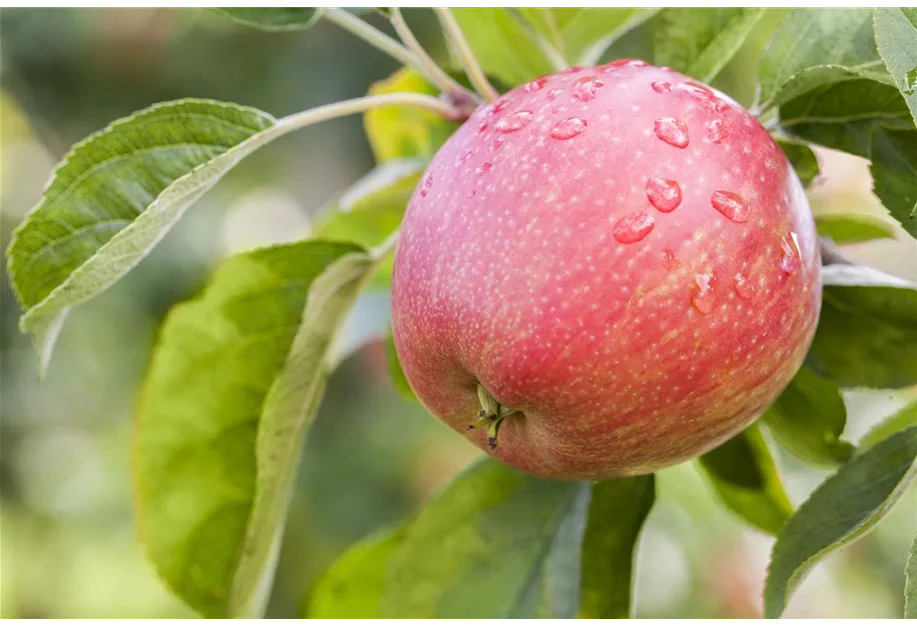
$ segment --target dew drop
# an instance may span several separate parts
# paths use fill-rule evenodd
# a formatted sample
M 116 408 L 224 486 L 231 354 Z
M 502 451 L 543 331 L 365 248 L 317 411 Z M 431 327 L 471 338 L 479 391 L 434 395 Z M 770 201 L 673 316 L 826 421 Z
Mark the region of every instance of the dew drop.
M 678 148 L 686 148 L 689 142 L 688 131 L 687 127 L 683 122 L 671 117 L 663 117 L 655 120 L 654 129 L 656 136 L 667 143 Z
M 674 180 L 659 178 L 649 178 L 646 184 L 645 193 L 650 203 L 658 210 L 665 213 L 671 212 L 678 207 L 682 200 L 682 192 L 678 183 Z
M 476 170 L 476 174 L 486 174 L 492 170 L 493 164 L 488 161 L 484 161 Z
M 459 166 L 465 163 L 468 159 L 474 152 L 471 150 L 465 150 L 456 160 L 456 166 Z
M 557 123 L 551 131 L 551 137 L 556 139 L 563 140 L 570 139 L 579 135 L 586 129 L 587 125 L 586 121 L 582 118 L 572 117 Z
M 522 110 L 506 116 L 499 120 L 495 126 L 496 131 L 505 134 L 515 132 L 525 127 L 534 119 L 534 114 L 530 111 L 526 110 Z
M 500 100 L 493 104 L 491 111 L 493 113 L 498 113 L 504 110 L 508 105 L 510 101 L 503 99 L 505 100 Z
M 598 89 L 604 86 L 603 82 L 593 76 L 587 76 L 576 81 L 572 90 L 573 96 L 583 102 L 587 102 L 592 100 L 596 97 L 596 93 Z
M 665 248 L 662 254 L 663 260 L 663 264 L 665 268 L 671 270 L 678 266 L 678 262 L 674 254 L 670 248 Z
M 602 68 L 602 73 L 613 71 L 620 68 L 629 67 L 643 67 L 648 66 L 646 62 L 637 59 L 627 58 L 621 58 L 623 59 L 618 59 L 607 64 Z
M 651 83 L 651 86 L 654 91 L 658 93 L 663 93 L 671 91 L 671 85 L 669 82 L 660 80 L 661 81 L 655 81 Z
M 696 310 L 703 314 L 708 314 L 713 310 L 716 302 L 713 290 L 714 284 L 714 274 L 712 272 L 696 274 L 691 287 L 691 301 Z
M 752 298 L 754 294 L 754 288 L 743 273 L 739 272 L 734 275 L 734 288 L 737 295 L 744 300 L 748 300 Z
M 716 190 L 711 197 L 711 203 L 714 208 L 724 216 L 730 220 L 737 223 L 742 223 L 747 222 L 749 212 L 747 204 L 741 196 L 732 192 L 721 190 Z
M 548 100 L 554 100 L 564 92 L 564 90 L 559 88 L 553 88 L 547 92 L 547 96 Z
M 686 93 L 694 99 L 704 103 L 713 104 L 715 96 L 710 89 L 693 83 L 680 83 L 674 87 L 678 91 Z
M 707 138 L 714 143 L 720 143 L 728 134 L 721 120 L 719 119 L 714 119 L 706 125 L 707 131 Z
M 792 238 L 785 236 L 781 239 L 782 256 L 780 267 L 783 273 L 788 276 L 793 274 L 799 270 L 800 266 L 800 259 L 797 241 L 797 234 L 791 233 Z
M 523 88 L 524 91 L 529 93 L 534 92 L 541 90 L 544 86 L 547 81 L 543 78 L 538 78 L 526 84 Z
M 717 98 L 713 109 L 718 112 L 726 112 L 729 108 L 729 104 L 724 100 Z
M 487 130 L 488 126 L 488 122 L 484 121 L 479 124 L 478 128 L 478 132 L 483 132 Z
M 420 193 L 421 197 L 426 197 L 432 186 L 433 180 L 432 174 L 431 172 L 424 180 L 421 186 Z
M 574 65 L 567 68 L 560 73 L 565 74 L 571 74 L 579 72 L 582 68 L 583 67 L 576 65 Z
M 613 229 L 613 236 L 619 242 L 625 244 L 629 244 L 638 242 L 646 237 L 653 229 L 655 225 L 655 221 L 651 216 L 644 212 L 639 212 L 621 218 L 615 225 Z

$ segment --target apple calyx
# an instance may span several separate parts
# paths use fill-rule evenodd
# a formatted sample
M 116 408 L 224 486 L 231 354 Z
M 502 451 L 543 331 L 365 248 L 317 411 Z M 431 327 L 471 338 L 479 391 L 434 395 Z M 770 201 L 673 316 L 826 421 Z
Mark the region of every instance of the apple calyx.
M 477 384 L 477 393 L 481 406 L 481 410 L 477 413 L 478 420 L 474 423 L 467 426 L 466 430 L 473 430 L 479 428 L 486 428 L 488 446 L 493 450 L 497 448 L 497 440 L 499 429 L 504 419 L 518 411 L 511 408 L 503 406 L 485 389 L 483 385 Z

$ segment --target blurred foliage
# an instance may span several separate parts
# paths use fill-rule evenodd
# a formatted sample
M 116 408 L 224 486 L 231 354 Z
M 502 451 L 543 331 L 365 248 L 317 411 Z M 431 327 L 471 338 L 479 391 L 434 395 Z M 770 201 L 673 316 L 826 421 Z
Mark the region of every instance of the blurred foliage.
M 170 307 L 199 293 L 218 261 L 231 252 L 305 236 L 320 209 L 373 167 L 373 157 L 356 116 L 300 131 L 246 160 L 210 193 L 128 278 L 72 315 L 47 378 L 39 385 L 34 354 L 16 325 L 19 312 L 3 267 L 0 309 L 0 617 L 176 617 L 192 615 L 158 582 L 139 545 L 130 494 L 131 434 L 138 387 L 160 324 Z M 162 9 L 3 9 L 0 13 L 0 243 L 5 249 L 12 229 L 39 196 L 53 165 L 73 142 L 114 120 L 155 102 L 188 96 L 214 98 L 251 105 L 278 116 L 360 94 L 393 72 L 396 64 L 332 25 L 320 22 L 308 33 L 264 33 L 245 28 L 209 11 Z M 395 391 L 387 375 L 384 343 L 376 341 L 336 370 L 304 454 L 268 616 L 298 616 L 316 578 L 354 541 L 406 519 L 424 498 L 476 458 L 478 452 Z M 637 558 L 637 615 L 643 617 L 742 617 L 760 615 L 760 593 L 772 539 L 747 529 L 715 500 L 714 492 L 690 463 L 659 473 L 657 499 Z M 912 539 L 917 496 L 913 489 L 873 534 L 817 566 L 791 602 L 787 616 L 901 616 L 904 562 Z M 820 151 L 821 176 L 810 194 L 816 214 L 854 209 L 885 213 L 870 193 L 868 165 L 862 160 Z M 917 243 L 897 236 L 844 246 L 850 258 L 917 280 Z M 754 96 L 754 63 L 780 11 L 771 11 L 714 85 L 748 105 Z M 847 392 L 848 421 L 844 437 L 854 442 L 876 422 L 915 396 L 913 389 L 889 393 Z M 798 504 L 826 474 L 781 453 L 777 461 L 794 502 Z M 653 20 L 623 37 L 604 57 L 649 57 L 656 24 Z M 389 316 L 387 300 L 369 293 L 362 298 L 348 328 L 354 333 Z M 406 17 L 434 56 L 443 59 L 443 46 L 429 12 L 407 11 Z

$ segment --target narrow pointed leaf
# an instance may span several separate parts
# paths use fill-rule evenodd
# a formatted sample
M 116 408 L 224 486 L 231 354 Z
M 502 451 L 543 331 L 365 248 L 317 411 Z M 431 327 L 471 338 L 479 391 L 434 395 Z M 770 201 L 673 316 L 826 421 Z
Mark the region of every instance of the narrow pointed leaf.
M 782 614 L 790 595 L 810 568 L 829 552 L 853 541 L 868 532 L 877 524 L 897 501 L 913 479 L 917 468 L 917 426 L 897 433 L 859 453 L 819 486 L 788 522 L 779 535 L 773 549 L 765 591 L 765 618 L 777 618 Z
M 850 443 L 840 439 L 846 425 L 847 413 L 845 403 L 837 385 L 827 379 L 820 377 L 804 366 L 798 372 L 779 398 L 765 413 L 762 419 L 781 446 L 800 459 L 815 465 L 833 466 L 845 461 L 853 454 L 854 448 Z
M 582 586 L 580 616 L 586 618 L 614 619 L 631 617 L 633 601 L 633 574 L 638 538 L 655 499 L 655 479 L 652 475 L 593 483 L 587 525 L 582 548 Z
M 842 212 L 829 211 L 831 212 L 820 212 L 815 214 L 816 227 L 819 234 L 830 238 L 835 242 L 841 244 L 857 243 L 879 239 L 894 239 L 895 233 L 893 225 L 889 220 L 866 213 Z
M 917 426 L 917 400 L 905 406 L 895 413 L 887 417 L 877 424 L 860 439 L 858 445 L 861 449 L 870 447 L 887 438 L 893 434 L 913 426 Z
M 147 553 L 163 580 L 193 608 L 206 616 L 256 614 L 267 590 L 285 515 L 286 500 L 304 434 L 320 398 L 327 374 L 324 356 L 340 322 L 375 260 L 356 244 L 311 241 L 253 251 L 227 260 L 199 299 L 177 306 L 165 321 L 146 380 L 135 429 L 134 466 L 139 521 Z
M 705 82 L 712 81 L 740 49 L 765 12 L 764 8 L 667 8 L 659 16 L 655 33 L 654 43 L 655 63 L 665 65 Z
M 391 107 L 371 110 L 364 113 L 364 129 L 377 163 L 381 163 L 395 159 L 431 158 L 447 139 L 452 135 L 459 125 L 429 111 L 411 107 L 397 108 Z M 376 82 L 370 87 L 369 95 L 412 92 L 437 96 L 440 92 L 415 71 L 409 68 L 401 68 L 384 80 Z
M 381 606 L 389 560 L 403 540 L 404 533 L 402 529 L 375 534 L 350 547 L 328 570 L 313 587 L 306 618 L 317 619 L 381 619 Z
M 850 265 L 831 265 L 823 268 L 823 300 L 819 323 L 807 360 L 807 365 L 821 375 L 829 378 L 842 387 L 900 388 L 917 385 L 917 285 L 873 269 Z
M 320 18 L 320 11 L 315 8 L 247 8 L 237 7 L 235 8 L 214 8 L 213 10 L 232 20 L 258 29 L 272 31 L 279 31 L 305 29 L 311 27 Z
M 609 7 L 595 8 L 580 8 L 564 22 L 560 33 L 564 47 L 563 51 L 566 58 L 575 64 L 586 66 L 595 64 L 615 41 L 651 18 L 658 12 L 659 8 Z
M 588 484 L 540 480 L 516 471 L 488 458 L 471 467 L 431 500 L 407 528 L 403 542 L 391 555 L 383 612 L 386 617 L 412 618 L 535 617 L 573 618 L 577 615 L 580 590 L 580 548 L 586 521 L 589 496 Z
M 874 15 L 874 23 L 875 37 L 879 52 L 895 84 L 905 99 L 917 125 L 917 8 L 901 8 L 889 7 L 876 9 Z
M 763 108 L 784 103 L 824 85 L 861 78 L 892 84 L 892 80 L 885 68 L 877 52 L 872 29 L 872 10 L 864 8 L 839 8 L 828 11 L 817 8 L 799 8 L 792 10 L 777 29 L 758 65 L 758 79 L 760 86 L 759 104 Z
M 69 309 L 101 293 L 134 267 L 167 232 L 188 207 L 244 157 L 283 132 L 270 115 L 238 105 L 200 100 L 183 100 L 154 106 L 119 121 L 73 147 L 54 173 L 41 201 L 16 230 L 7 253 L 11 282 L 25 311 L 19 326 L 33 335 L 43 371 L 49 360 L 57 334 Z
M 753 425 L 741 433 L 699 458 L 700 467 L 725 505 L 748 523 L 766 533 L 777 534 L 792 513 L 792 506 L 785 491 L 769 448 L 757 426 Z
M 810 185 L 818 175 L 820 170 L 818 161 L 813 151 L 806 145 L 801 143 L 785 140 L 776 141 L 793 167 L 802 184 L 806 187 Z

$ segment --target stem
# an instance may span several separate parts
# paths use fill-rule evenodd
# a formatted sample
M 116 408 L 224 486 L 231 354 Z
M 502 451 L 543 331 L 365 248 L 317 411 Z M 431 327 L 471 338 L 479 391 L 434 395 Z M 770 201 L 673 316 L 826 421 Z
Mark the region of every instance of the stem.
M 412 51 L 417 58 L 419 65 L 423 67 L 423 73 L 438 87 L 444 92 L 459 95 L 479 103 L 480 99 L 478 95 L 468 90 L 451 77 L 429 56 L 408 26 L 399 8 L 390 8 L 391 20 L 393 27 L 407 48 Z
M 418 58 L 407 48 L 395 40 L 363 20 L 342 8 L 325 8 L 322 13 L 323 18 L 335 24 L 392 57 L 404 65 L 411 67 L 425 75 L 427 75 Z
M 430 110 L 448 119 L 456 119 L 461 116 L 461 112 L 435 97 L 423 94 L 408 92 L 403 92 L 361 97 L 321 106 L 298 113 L 290 115 L 279 120 L 272 134 L 276 136 L 321 122 L 349 115 L 387 106 L 402 106 L 422 108 Z
M 449 8 L 438 7 L 434 9 L 444 31 L 448 38 L 455 47 L 458 53 L 466 74 L 474 88 L 489 102 L 495 101 L 500 95 L 488 81 L 452 13 Z

